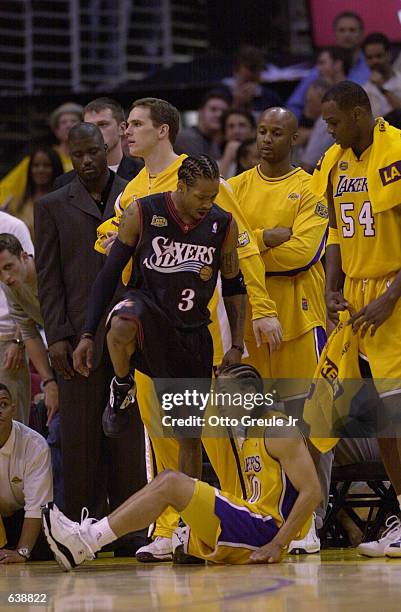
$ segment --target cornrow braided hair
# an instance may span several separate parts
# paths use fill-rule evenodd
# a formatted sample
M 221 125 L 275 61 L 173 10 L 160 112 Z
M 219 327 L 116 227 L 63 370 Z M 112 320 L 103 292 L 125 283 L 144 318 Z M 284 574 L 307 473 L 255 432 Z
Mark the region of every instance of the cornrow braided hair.
M 182 180 L 187 186 L 193 186 L 197 180 L 201 178 L 213 180 L 216 180 L 220 178 L 219 168 L 216 161 L 212 158 L 206 155 L 202 155 L 198 157 L 192 156 L 186 157 L 178 171 L 178 180 Z
M 223 366 L 219 371 L 219 376 L 223 375 L 226 376 L 230 375 L 234 378 L 242 380 L 247 380 L 255 386 L 258 392 L 263 392 L 263 381 L 258 371 L 251 365 L 243 363 L 230 364 L 232 365 Z

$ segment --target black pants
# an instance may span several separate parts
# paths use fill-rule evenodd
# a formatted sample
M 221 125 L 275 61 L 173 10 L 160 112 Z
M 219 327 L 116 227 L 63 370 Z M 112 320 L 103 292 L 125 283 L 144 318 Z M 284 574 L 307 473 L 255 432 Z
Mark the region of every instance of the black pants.
M 10 517 L 2 517 L 2 519 L 6 533 L 7 542 L 5 547 L 9 549 L 16 549 L 20 538 L 25 514 L 23 508 Z M 31 553 L 31 560 L 40 561 L 53 559 L 53 555 L 49 547 L 42 531 L 41 530 L 36 543 Z
M 90 517 L 100 518 L 116 508 L 130 496 L 146 484 L 144 441 L 143 426 L 137 408 L 130 412 L 130 420 L 128 429 L 120 439 L 105 438 L 102 427 L 102 414 L 107 403 L 110 391 L 110 382 L 113 376 L 111 361 L 106 356 L 100 366 L 86 378 L 77 374 L 70 380 L 59 379 L 62 453 L 64 473 L 65 503 L 65 512 L 71 520 L 80 521 L 82 507 L 88 507 Z

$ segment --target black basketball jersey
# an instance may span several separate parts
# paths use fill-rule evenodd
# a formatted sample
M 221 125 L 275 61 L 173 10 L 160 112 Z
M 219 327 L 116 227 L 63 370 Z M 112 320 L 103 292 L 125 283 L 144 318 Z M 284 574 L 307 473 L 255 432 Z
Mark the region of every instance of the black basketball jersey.
M 169 192 L 147 196 L 138 200 L 142 225 L 140 238 L 135 252 L 133 270 L 129 286 L 144 291 L 168 316 L 175 327 L 183 329 L 197 328 L 210 323 L 208 304 L 214 291 L 220 266 L 221 248 L 228 234 L 232 216 L 214 203 L 206 215 L 195 225 L 187 225 L 179 217 Z

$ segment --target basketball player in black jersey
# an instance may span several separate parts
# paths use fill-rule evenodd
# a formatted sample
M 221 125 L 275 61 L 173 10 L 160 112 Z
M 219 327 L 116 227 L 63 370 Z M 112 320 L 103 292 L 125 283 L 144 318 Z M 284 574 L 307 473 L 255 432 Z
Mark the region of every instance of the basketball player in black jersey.
M 237 252 L 237 225 L 232 216 L 214 203 L 219 187 L 219 170 L 215 160 L 204 155 L 198 158 L 187 157 L 178 171 L 178 183 L 176 192 L 156 194 L 134 201 L 125 212 L 119 227 L 119 233 L 104 267 L 94 283 L 89 301 L 84 331 L 79 344 L 74 353 L 74 368 L 84 376 L 88 375 L 93 363 L 93 336 L 104 312 L 111 300 L 122 271 L 129 260 L 133 257 L 133 271 L 127 292 L 123 300 L 114 307 L 109 316 L 107 342 L 116 375 L 111 384 L 110 399 L 103 416 L 103 425 L 106 435 L 117 437 L 124 431 L 129 416 L 126 409 L 135 398 L 133 367 L 154 378 L 194 378 L 209 379 L 212 373 L 213 357 L 213 343 L 208 329 L 209 319 L 208 304 L 215 289 L 219 270 L 222 278 L 222 292 L 232 335 L 232 351 L 227 352 L 224 365 L 238 361 L 243 350 L 243 331 L 246 289 L 239 267 Z M 179 470 L 195 478 L 201 478 L 201 436 L 179 438 Z

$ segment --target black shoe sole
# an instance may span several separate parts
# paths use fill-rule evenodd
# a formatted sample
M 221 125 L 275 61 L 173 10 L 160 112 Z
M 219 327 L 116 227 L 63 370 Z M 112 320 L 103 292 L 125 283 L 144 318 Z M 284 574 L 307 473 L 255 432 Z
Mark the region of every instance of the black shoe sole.
M 50 510 L 54 506 L 51 502 L 42 508 L 42 522 L 44 533 L 50 548 L 54 555 L 54 557 L 61 569 L 66 572 L 72 570 L 76 565 L 76 564 L 71 553 L 67 547 L 57 541 L 53 536 L 51 529 Z
M 204 565 L 206 560 L 188 554 L 184 552 L 184 548 L 182 544 L 181 546 L 176 547 L 173 553 L 173 564 L 184 565 Z
M 167 555 L 165 556 L 169 558 L 159 558 L 155 557 L 152 553 L 140 553 L 139 555 L 135 555 L 136 560 L 141 563 L 160 563 L 171 562 L 172 560 L 172 554 Z
M 105 409 L 102 416 L 102 425 L 103 431 L 105 436 L 111 438 L 121 438 L 126 433 L 129 422 L 129 418 L 126 418 L 124 414 L 120 416 L 124 416 L 124 423 L 118 423 L 118 417 L 115 421 L 116 425 L 110 426 L 110 422 L 109 413 L 113 409 L 108 405 Z M 126 408 L 120 412 L 123 412 L 129 408 Z

